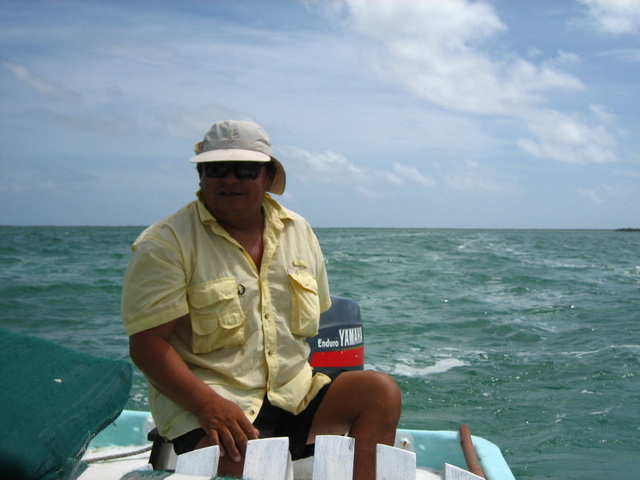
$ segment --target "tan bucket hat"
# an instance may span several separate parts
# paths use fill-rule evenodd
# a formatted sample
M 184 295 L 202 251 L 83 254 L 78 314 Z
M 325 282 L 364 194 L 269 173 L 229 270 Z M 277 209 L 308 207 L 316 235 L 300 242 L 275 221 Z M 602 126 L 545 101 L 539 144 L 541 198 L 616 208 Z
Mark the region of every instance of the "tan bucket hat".
M 226 161 L 240 161 L 265 162 L 274 161 L 276 172 L 272 185 L 268 191 L 275 194 L 280 195 L 285 191 L 286 177 L 285 171 L 281 163 L 271 155 L 271 146 L 269 137 L 263 129 L 256 123 L 247 121 L 225 120 L 213 124 L 205 136 L 203 141 L 199 142 L 194 145 L 195 156 L 191 158 L 189 162 L 196 163 Z

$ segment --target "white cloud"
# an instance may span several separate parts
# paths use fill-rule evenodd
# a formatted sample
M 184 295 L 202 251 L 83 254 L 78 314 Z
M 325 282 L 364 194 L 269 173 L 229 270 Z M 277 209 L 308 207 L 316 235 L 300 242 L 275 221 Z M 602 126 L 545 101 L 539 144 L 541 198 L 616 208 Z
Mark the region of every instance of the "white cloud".
M 209 104 L 192 108 L 188 108 L 181 106 L 166 106 L 159 107 L 154 110 L 154 118 L 158 126 L 153 129 L 153 133 L 160 136 L 164 136 L 177 139 L 186 139 L 195 141 L 201 137 L 210 127 L 214 119 L 225 119 L 230 118 L 255 121 L 253 118 L 249 118 L 243 113 L 237 110 L 229 108 L 219 104 Z
M 604 123 L 612 123 L 616 118 L 616 116 L 608 111 L 606 107 L 602 105 L 590 105 L 590 110 L 594 117 L 595 118 Z
M 357 179 L 361 179 L 366 176 L 365 172 L 351 163 L 342 155 L 334 152 L 328 151 L 321 153 L 312 154 L 300 149 L 295 148 L 294 150 L 297 154 L 310 168 L 309 172 L 316 178 L 320 177 L 319 180 L 328 180 L 341 179 L 349 181 Z
M 613 50 L 602 55 L 607 55 L 617 59 L 621 61 L 635 63 L 640 62 L 640 49 L 616 49 L 618 50 Z
M 560 50 L 557 57 L 536 63 L 513 54 L 490 55 L 488 45 L 507 29 L 491 3 L 481 1 L 453 0 L 448 1 L 430 0 L 393 2 L 384 0 L 345 0 L 350 12 L 353 30 L 374 43 L 369 48 L 384 75 L 420 97 L 447 110 L 486 116 L 499 116 L 524 127 L 534 137 L 520 140 L 518 144 L 533 156 L 568 162 L 599 162 L 615 160 L 616 139 L 602 126 L 585 124 L 578 115 L 551 110 L 547 105 L 549 92 L 577 92 L 585 89 L 584 82 L 562 69 L 580 61 L 578 55 Z M 530 59 L 539 56 L 538 50 L 533 47 L 528 49 Z M 543 123 L 544 118 L 550 118 L 559 133 Z
M 529 47 L 527 51 L 527 54 L 531 57 L 538 57 L 543 54 L 542 53 L 538 48 L 534 47 Z
M 426 176 L 422 174 L 419 170 L 413 167 L 409 167 L 396 163 L 393 165 L 394 173 L 397 174 L 400 179 L 400 185 L 404 184 L 404 181 L 415 182 L 423 186 L 428 187 L 432 187 L 436 186 L 436 181 L 430 176 Z
M 588 9 L 589 20 L 601 32 L 613 35 L 632 34 L 637 34 L 640 30 L 640 2 L 637 0 L 577 0 L 578 2 L 586 5 Z
M 516 191 L 515 187 L 502 185 L 496 178 L 496 174 L 494 170 L 489 168 L 483 167 L 479 162 L 471 160 L 467 160 L 455 166 L 456 170 L 455 173 L 445 174 L 444 178 L 448 186 L 453 189 L 459 191 L 493 192 Z
M 176 64 L 182 66 L 182 58 L 178 55 L 167 45 L 151 45 L 140 42 L 134 45 L 130 45 L 122 44 L 96 48 L 96 52 L 102 55 L 125 60 L 140 65 L 146 64 L 153 67 L 168 68 L 175 68 Z
M 344 0 L 352 15 L 352 28 L 366 36 L 383 38 L 396 37 L 396 38 L 407 37 L 427 39 L 439 44 L 448 44 L 450 48 L 464 48 L 466 42 L 484 40 L 507 28 L 500 20 L 490 4 L 482 1 L 471 3 L 462 0 L 440 1 L 399 1 L 391 2 L 384 0 Z
M 595 191 L 586 189 L 577 189 L 576 191 L 582 195 L 586 196 L 589 199 L 595 204 L 602 204 L 603 200 Z
M 368 196 L 378 196 L 377 192 L 383 187 L 401 187 L 411 184 L 416 184 L 423 187 L 433 187 L 437 184 L 434 179 L 427 175 L 422 174 L 418 169 L 397 163 L 389 170 L 359 166 L 351 162 L 343 155 L 330 151 L 319 153 L 311 153 L 297 147 L 286 147 L 278 149 L 282 154 L 280 158 L 286 163 L 288 173 L 302 180 L 312 180 L 316 182 L 349 184 L 356 190 Z
M 20 83 L 32 90 L 50 99 L 73 103 L 78 103 L 82 100 L 82 96 L 78 93 L 70 89 L 65 87 L 59 83 L 47 80 L 33 73 L 25 66 L 7 62 L 3 62 L 3 66 L 9 70 Z
M 616 142 L 602 125 L 589 126 L 581 120 L 553 110 L 540 110 L 531 112 L 527 116 L 527 126 L 536 139 L 535 140 L 522 138 L 518 140 L 519 146 L 535 157 L 552 159 L 572 163 L 601 163 L 614 161 L 617 159 L 613 149 Z
M 382 71 L 420 96 L 442 107 L 463 112 L 508 115 L 522 106 L 543 102 L 542 92 L 552 89 L 578 90 L 584 87 L 578 79 L 558 69 L 552 61 L 538 65 L 514 56 L 496 59 L 484 52 L 484 43 L 507 30 L 490 4 L 482 2 L 423 0 L 419 2 L 365 1 L 347 1 L 350 7 L 355 31 L 376 42 L 376 50 L 382 53 L 378 58 Z M 561 53 L 560 59 L 566 60 L 568 54 Z

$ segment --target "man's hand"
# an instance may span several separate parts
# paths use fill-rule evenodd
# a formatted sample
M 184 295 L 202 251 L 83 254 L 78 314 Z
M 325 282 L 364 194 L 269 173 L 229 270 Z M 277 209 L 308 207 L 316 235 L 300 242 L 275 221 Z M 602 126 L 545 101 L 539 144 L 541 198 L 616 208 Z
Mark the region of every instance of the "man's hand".
M 216 393 L 192 372 L 170 343 L 170 339 L 177 320 L 130 336 L 130 356 L 154 387 L 165 396 L 197 416 L 211 443 L 220 446 L 220 455 L 228 453 L 235 462 L 239 462 L 245 453 L 248 440 L 257 439 L 259 435 L 240 407 Z
M 259 438 L 259 432 L 251 423 L 240 408 L 234 403 L 219 396 L 216 401 L 208 404 L 195 413 L 213 445 L 220 445 L 220 455 L 224 456 L 226 451 L 235 462 L 240 462 L 245 453 L 248 441 Z

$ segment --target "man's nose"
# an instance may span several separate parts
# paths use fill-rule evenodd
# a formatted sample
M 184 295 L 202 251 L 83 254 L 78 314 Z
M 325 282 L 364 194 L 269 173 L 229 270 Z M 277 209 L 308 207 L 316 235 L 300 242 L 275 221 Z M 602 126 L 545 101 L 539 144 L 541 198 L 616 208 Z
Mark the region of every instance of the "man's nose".
M 222 180 L 227 183 L 236 183 L 240 181 L 240 180 L 237 176 L 233 168 L 229 168 L 229 169 L 221 179 Z

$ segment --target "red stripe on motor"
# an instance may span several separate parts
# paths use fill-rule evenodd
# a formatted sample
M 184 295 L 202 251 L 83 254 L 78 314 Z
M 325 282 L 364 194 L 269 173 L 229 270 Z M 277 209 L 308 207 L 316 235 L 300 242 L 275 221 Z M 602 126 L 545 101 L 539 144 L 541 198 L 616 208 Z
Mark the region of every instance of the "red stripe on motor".
M 311 359 L 310 364 L 314 367 L 349 367 L 360 366 L 364 364 L 364 346 L 353 348 L 354 349 L 322 352 L 314 352 Z

